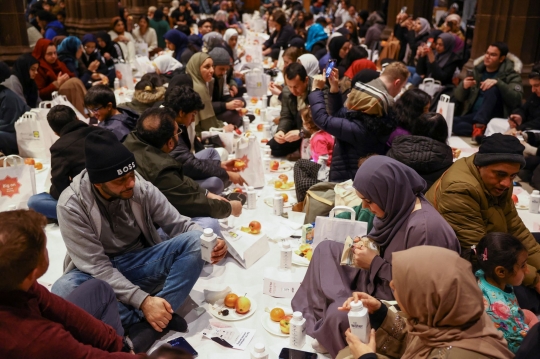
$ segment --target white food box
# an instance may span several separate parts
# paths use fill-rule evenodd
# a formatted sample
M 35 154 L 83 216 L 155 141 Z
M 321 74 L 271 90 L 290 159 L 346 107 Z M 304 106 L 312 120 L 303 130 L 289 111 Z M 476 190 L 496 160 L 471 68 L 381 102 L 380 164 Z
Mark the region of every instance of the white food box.
M 228 247 L 228 251 L 243 267 L 247 269 L 263 256 L 270 251 L 270 249 L 267 236 L 263 233 L 255 235 L 243 232 L 237 229 L 229 230 L 222 230 L 223 239 L 226 241 Z
M 305 274 L 305 272 L 293 268 L 288 270 L 283 270 L 276 268 L 266 268 L 264 272 L 263 285 L 263 294 L 278 298 L 293 298 L 300 286 Z

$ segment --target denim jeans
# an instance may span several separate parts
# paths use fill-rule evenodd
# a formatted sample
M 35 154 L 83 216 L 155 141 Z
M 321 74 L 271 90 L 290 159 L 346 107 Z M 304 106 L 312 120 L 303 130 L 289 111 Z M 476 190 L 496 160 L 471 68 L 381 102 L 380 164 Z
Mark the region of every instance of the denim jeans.
M 48 193 L 42 192 L 44 193 L 37 194 L 30 197 L 28 201 L 28 207 L 33 210 L 44 215 L 48 218 L 53 219 L 57 219 L 57 212 L 56 210 L 58 201 L 56 200 Z
M 472 112 L 465 115 L 464 116 L 454 117 L 453 124 L 453 134 L 460 136 L 471 136 L 472 134 L 474 124 L 482 124 L 487 125 L 492 118 L 504 116 L 504 104 L 502 96 L 497 86 L 493 86 L 493 87 L 484 92 L 484 100 L 478 111 Z
M 164 298 L 175 311 L 180 307 L 190 293 L 202 270 L 204 263 L 201 257 L 200 246 L 200 231 L 191 231 L 179 235 L 171 239 L 151 247 L 128 253 L 111 258 L 112 265 L 127 279 L 134 285 L 153 296 Z M 86 281 L 94 277 L 77 269 L 73 269 L 55 282 L 52 288 L 53 293 L 65 298 L 76 288 Z M 128 327 L 142 320 L 143 314 L 140 309 L 118 301 L 118 308 L 123 327 Z
M 215 176 L 213 176 L 208 178 L 199 180 L 195 180 L 202 188 L 206 189 L 210 192 L 214 194 L 220 195 L 223 191 L 225 186 L 222 180 Z M 206 148 L 194 154 L 197 159 L 204 160 L 208 160 L 221 161 L 221 158 L 218 152 L 213 148 Z
M 423 80 L 421 76 L 416 72 L 416 68 L 412 66 L 407 66 L 408 69 L 411 75 L 408 79 L 408 82 L 416 86 L 417 86 L 422 83 Z

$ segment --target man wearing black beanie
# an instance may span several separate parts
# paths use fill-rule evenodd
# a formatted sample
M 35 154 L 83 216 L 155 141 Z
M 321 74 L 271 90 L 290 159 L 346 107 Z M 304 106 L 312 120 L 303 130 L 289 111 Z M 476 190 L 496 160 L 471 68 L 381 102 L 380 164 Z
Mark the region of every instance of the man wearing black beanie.
M 540 246 L 520 218 L 512 200 L 513 182 L 519 171 L 525 164 L 523 153 L 524 147 L 516 137 L 497 133 L 485 138 L 476 154 L 456 161 L 428 191 L 426 197 L 453 228 L 461 244 L 461 256 L 475 263 L 473 247 L 488 233 L 499 232 L 511 234 L 523 243 L 528 251 L 528 271 L 523 282 L 523 287 L 514 287 L 521 308 L 531 310 L 537 314 L 540 310 L 540 276 L 537 272 L 540 268 Z
M 86 138 L 85 145 L 86 167 L 61 194 L 57 209 L 59 226 L 67 249 L 64 275 L 53 285 L 52 292 L 64 298 L 83 282 L 96 278 L 109 283 L 117 296 L 122 324 L 127 330 L 137 352 L 147 351 L 153 343 L 169 330 L 185 331 L 187 327 L 185 320 L 174 313 L 186 299 L 200 274 L 204 263 L 201 257 L 200 246 L 201 227 L 177 211 L 156 187 L 142 178 L 135 170 L 137 166 L 134 155 L 120 143 L 112 132 L 106 131 L 102 133 L 91 133 Z M 212 258 L 216 262 L 223 258 L 228 250 L 220 239 Z M 163 240 L 156 228 L 161 228 L 170 239 Z

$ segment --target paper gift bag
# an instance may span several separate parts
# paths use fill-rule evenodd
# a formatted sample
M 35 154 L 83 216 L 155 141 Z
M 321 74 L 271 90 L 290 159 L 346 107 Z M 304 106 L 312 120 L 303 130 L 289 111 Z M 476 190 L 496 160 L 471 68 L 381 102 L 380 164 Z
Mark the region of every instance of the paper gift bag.
M 442 94 L 438 103 L 436 112 L 442 115 L 445 119 L 447 123 L 448 127 L 448 134 L 450 138 L 452 131 L 454 114 L 454 110 L 455 104 L 450 102 L 450 96 Z
M 366 236 L 368 223 L 355 220 L 356 214 L 352 208 L 344 206 L 335 206 L 330 212 L 328 217 L 316 216 L 314 235 L 312 247 L 315 248 L 320 243 L 326 240 L 330 240 L 344 244 L 348 236 L 353 237 L 351 238 Z M 351 213 L 351 219 L 342 219 L 334 217 L 336 211 L 346 211 Z
M 64 105 L 69 107 L 73 109 L 76 114 L 78 119 L 88 124 L 89 120 L 89 119 L 84 117 L 84 115 L 79 112 L 64 95 L 59 95 L 57 91 L 56 91 L 52 93 L 52 100 L 51 102 L 53 107 L 57 105 Z
M 115 66 L 115 70 L 120 72 L 122 76 L 122 79 L 120 80 L 120 84 L 122 87 L 126 87 L 131 90 L 134 90 L 133 75 L 131 65 L 126 63 L 116 63 Z
M 213 136 L 218 135 L 220 139 L 223 144 L 223 146 L 229 153 L 233 153 L 234 147 L 234 133 L 230 132 L 225 132 L 224 133 L 223 128 L 210 128 L 209 131 L 203 131 L 201 134 L 201 140 L 204 140 L 203 141 L 207 138 Z
M 36 193 L 35 170 L 33 165 L 24 165 L 24 159 L 18 156 L 7 156 L 4 160 L 4 166 L 0 168 L 0 212 L 19 209 L 28 209 L 27 203 L 29 198 Z
M 50 127 L 46 119 L 40 116 L 41 115 L 33 110 L 25 113 L 15 124 L 15 128 L 18 148 L 20 156 L 27 157 L 40 158 L 45 162 L 50 163 L 50 148 L 54 142 L 59 138 Z
M 265 186 L 264 170 L 261 158 L 260 147 L 255 137 L 247 138 L 243 137 L 239 140 L 236 152 L 236 158 L 244 163 L 239 169 L 239 173 L 249 185 L 258 188 Z
M 148 44 L 142 41 L 139 41 L 135 42 L 135 51 L 137 56 L 149 57 L 148 46 Z
M 424 78 L 423 83 L 419 85 L 419 89 L 422 90 L 427 93 L 432 97 L 442 88 L 441 83 L 441 82 L 432 78 Z

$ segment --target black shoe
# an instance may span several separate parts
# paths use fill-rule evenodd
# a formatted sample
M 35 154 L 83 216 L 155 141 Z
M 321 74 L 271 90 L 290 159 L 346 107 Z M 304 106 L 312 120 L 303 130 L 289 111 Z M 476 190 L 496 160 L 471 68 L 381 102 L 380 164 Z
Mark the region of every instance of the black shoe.
M 483 135 L 479 136 L 477 136 L 472 139 L 472 142 L 477 143 L 475 144 L 481 145 L 483 141 L 487 136 Z
M 184 318 L 183 318 L 179 315 L 173 312 L 172 317 L 172 318 L 169 322 L 166 328 L 168 330 L 172 330 L 178 332 L 186 332 L 188 327 L 187 323 Z
M 155 342 L 163 337 L 168 331 L 166 328 L 163 332 L 157 332 L 145 319 L 141 322 L 133 325 L 129 328 L 129 337 L 133 345 L 134 353 L 144 353 L 148 351 Z

